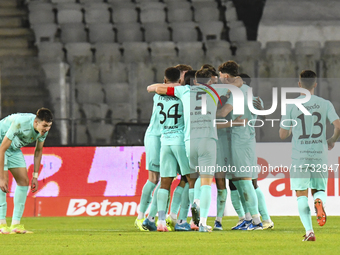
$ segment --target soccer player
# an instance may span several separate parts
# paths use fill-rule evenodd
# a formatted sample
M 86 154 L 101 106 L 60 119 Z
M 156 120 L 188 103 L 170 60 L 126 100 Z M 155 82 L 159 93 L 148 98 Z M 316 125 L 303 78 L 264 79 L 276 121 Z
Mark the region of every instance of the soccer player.
M 179 64 L 173 67 L 177 68 L 180 72 L 180 77 L 181 85 L 186 85 L 191 83 L 185 83 L 185 75 L 188 71 L 192 71 L 194 69 L 189 65 L 183 64 Z
M 250 127 L 248 125 L 244 127 L 234 127 L 231 129 L 232 157 L 232 161 L 237 170 L 235 173 L 232 173 L 232 180 L 238 191 L 242 202 L 247 209 L 249 210 L 252 217 L 252 222 L 248 222 L 244 221 L 241 225 L 247 225 L 247 230 L 262 230 L 263 226 L 261 222 L 260 215 L 258 209 L 258 202 L 256 194 L 252 184 L 252 172 L 242 171 L 240 170 L 247 166 L 251 167 L 254 163 L 253 156 L 256 144 L 255 137 L 251 135 Z M 227 61 L 219 66 L 220 80 L 224 83 L 231 83 L 238 77 L 238 66 L 236 62 L 232 61 Z M 232 93 L 226 104 L 222 108 L 218 110 L 218 117 L 225 117 L 232 112 L 231 119 L 235 119 L 237 116 L 232 113 L 234 97 Z M 251 120 L 252 116 L 248 106 L 248 101 L 249 100 L 244 100 L 244 113 L 243 118 Z M 247 95 L 249 86 L 242 84 L 240 87 L 245 99 L 247 99 Z
M 36 114 L 26 113 L 19 113 L 10 115 L 0 121 L 0 138 L 1 142 L 0 149 L 0 230 L 0 234 L 19 233 L 17 234 L 34 233 L 26 230 L 20 222 L 24 211 L 27 194 L 29 187 L 29 178 L 27 174 L 27 169 L 23 154 L 20 149 L 21 148 L 35 141 L 36 141 L 34 156 L 34 170 L 33 177 L 31 181 L 31 191 L 35 193 L 38 189 L 38 174 L 40 167 L 44 142 L 52 125 L 53 116 L 50 110 L 46 108 L 40 108 Z M 6 197 L 6 193 L 9 193 L 8 186 L 8 170 L 11 172 L 17 184 L 14 195 L 14 207 L 11 227 L 7 227 L 6 218 L 7 206 Z
M 315 241 L 315 235 L 312 226 L 310 209 L 308 203 L 308 190 L 310 187 L 314 202 L 318 225 L 323 226 L 326 222 L 326 214 L 324 210 L 324 206 L 326 202 L 326 195 L 325 191 L 327 186 L 328 171 L 327 148 L 331 150 L 340 136 L 340 121 L 331 102 L 315 95 L 314 90 L 317 85 L 315 72 L 308 70 L 303 70 L 300 75 L 298 86 L 309 91 L 311 95 L 310 101 L 302 104 L 311 115 L 304 115 L 297 106 L 292 104 L 287 106 L 286 115 L 282 116 L 279 133 L 281 140 L 285 139 L 292 134 L 292 167 L 290 173 L 291 190 L 295 190 L 297 195 L 298 209 L 301 221 L 306 231 L 303 241 Z M 326 140 L 326 119 L 335 126 L 333 135 L 330 139 Z M 300 94 L 299 100 L 307 96 L 303 93 Z M 320 172 L 315 169 L 322 169 Z M 292 120 L 294 120 L 295 126 Z
M 157 199 L 158 211 L 159 216 L 158 221 L 157 231 L 164 232 L 168 231 L 165 220 L 166 210 L 170 188 L 174 177 L 179 173 L 187 178 L 190 186 L 191 181 L 190 174 L 190 168 L 188 159 L 186 155 L 184 143 L 184 128 L 183 105 L 179 98 L 166 96 L 157 95 L 156 99 L 159 112 L 159 116 L 161 131 L 161 149 L 160 164 L 161 186 L 159 190 Z M 164 84 L 175 83 L 180 83 L 180 71 L 173 67 L 165 69 L 165 77 Z M 177 230 L 182 230 L 187 231 L 191 230 L 190 225 L 187 223 Z

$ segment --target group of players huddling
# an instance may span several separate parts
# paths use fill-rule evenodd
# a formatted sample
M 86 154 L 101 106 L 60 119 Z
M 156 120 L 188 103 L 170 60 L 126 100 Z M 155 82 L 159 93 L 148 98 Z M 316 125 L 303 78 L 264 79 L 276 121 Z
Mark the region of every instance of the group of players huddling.
M 244 112 L 242 116 L 234 114 L 233 109 L 237 100 L 231 91 L 234 86 L 238 87 L 246 99 L 251 79 L 247 74 L 239 74 L 237 62 L 228 61 L 218 66 L 218 73 L 212 65 L 205 65 L 195 72 L 189 65 L 179 65 L 165 69 L 164 83 L 149 85 L 147 91 L 156 93 L 153 99 L 153 109 L 150 123 L 145 135 L 146 167 L 149 173 L 149 178 L 143 188 L 138 215 L 134 225 L 142 231 L 186 231 L 197 230 L 201 232 L 210 232 L 212 228 L 206 224 L 211 201 L 211 185 L 214 176 L 217 188 L 217 214 L 213 229 L 222 231 L 222 220 L 227 196 L 226 179 L 229 179 L 231 201 L 240 219 L 231 230 L 251 230 L 274 229 L 274 224 L 269 216 L 264 196 L 257 184 L 258 171 L 240 171 L 241 166 L 257 166 L 255 128 L 244 124 L 257 117 L 249 110 L 248 102 L 244 99 Z M 313 163 L 327 164 L 327 144 L 329 149 L 333 148 L 340 135 L 340 120 L 330 102 L 314 95 L 316 85 L 316 75 L 313 71 L 305 70 L 300 75 L 299 86 L 309 91 L 312 97 L 305 105 L 312 115 L 301 115 L 297 106 L 289 105 L 286 116 L 282 116 L 282 120 L 295 120 L 298 124 L 291 128 L 282 125 L 279 132 L 281 140 L 293 135 L 292 163 L 298 164 Z M 307 169 L 303 175 L 291 176 L 291 189 L 296 190 L 300 217 L 306 231 L 303 241 L 314 241 L 315 237 L 312 227 L 310 210 L 308 204 L 308 187 L 312 190 L 319 225 L 323 226 L 326 221 L 324 206 L 326 198 L 327 172 L 320 176 L 316 176 Z M 174 191 L 171 203 L 170 214 L 166 218 L 170 197 L 170 187 L 177 174 L 181 175 L 181 181 Z M 333 136 L 326 141 L 326 118 L 335 126 Z M 232 166 L 238 171 L 216 171 L 215 165 L 224 166 Z M 263 110 L 263 104 L 261 99 L 253 97 L 253 105 L 256 109 Z M 320 151 L 313 159 L 307 155 L 310 147 Z M 312 141 L 316 136 L 323 141 L 316 146 L 311 142 L 300 142 L 301 139 Z M 187 221 L 188 213 L 190 206 L 192 214 L 190 225 Z M 224 119 L 229 120 L 215 125 L 215 119 Z M 147 218 L 144 216 L 151 202 L 150 210 Z M 154 219 L 158 211 L 157 227 Z M 316 104 L 321 107 L 307 107 Z M 230 86 L 220 86 L 226 83 Z

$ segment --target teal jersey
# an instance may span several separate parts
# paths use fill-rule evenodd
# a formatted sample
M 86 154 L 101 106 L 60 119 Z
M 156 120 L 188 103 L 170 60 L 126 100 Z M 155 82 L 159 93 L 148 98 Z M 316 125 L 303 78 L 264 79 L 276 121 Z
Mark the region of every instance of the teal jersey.
M 180 99 L 176 97 L 165 96 L 157 95 L 154 99 L 155 103 L 157 106 L 157 111 L 159 123 L 160 124 L 161 142 L 162 145 L 184 145 L 184 122 L 183 109 L 183 105 Z
M 33 124 L 36 116 L 35 114 L 27 113 L 19 113 L 13 114 L 8 116 L 0 121 L 0 136 L 1 142 L 5 136 L 12 142 L 8 150 L 11 151 L 15 151 L 37 140 L 43 142 L 46 138 L 49 132 L 46 132 L 42 137 L 39 132 L 35 131 Z
M 217 140 L 217 134 L 216 127 L 214 123 L 216 118 L 216 113 L 218 101 L 217 95 L 207 87 L 202 85 L 194 86 L 185 85 L 187 86 L 175 86 L 175 96 L 179 98 L 183 102 L 184 116 L 185 128 L 184 133 L 185 141 L 192 139 L 208 138 L 212 138 Z M 202 95 L 206 95 L 206 105 L 207 113 L 203 116 L 201 110 L 202 104 Z M 215 88 L 215 89 L 219 96 L 226 95 L 228 89 L 224 88 Z
M 160 125 L 158 117 L 157 107 L 157 103 L 155 99 L 159 96 L 156 93 L 153 98 L 153 108 L 151 117 L 149 125 L 146 131 L 145 136 L 149 135 L 156 136 L 161 136 L 160 131 Z
M 286 115 L 282 116 L 280 127 L 286 130 L 290 130 L 290 126 L 294 126 L 292 129 L 292 166 L 299 167 L 301 164 L 303 168 L 305 164 L 327 164 L 328 149 L 326 135 L 326 120 L 328 120 L 332 123 L 339 118 L 335 111 L 334 107 L 331 102 L 320 97 L 312 95 L 310 100 L 302 105 L 310 112 L 311 115 L 304 115 L 298 107 L 291 104 L 287 106 Z M 300 96 L 297 98 L 302 98 L 306 96 Z
M 233 126 L 231 129 L 231 133 L 233 146 L 243 146 L 244 144 L 248 144 L 249 139 L 251 139 L 252 128 L 248 125 L 244 126 Z M 248 99 L 247 101 L 248 95 L 248 90 L 249 86 L 244 84 L 240 87 L 240 88 L 244 96 L 244 113 L 242 117 L 242 119 L 246 119 L 251 120 L 253 115 L 249 109 L 248 104 Z M 226 103 L 227 104 L 233 105 L 233 95 L 231 92 L 230 97 Z M 240 115 L 234 115 L 233 111 L 231 111 L 231 116 L 230 116 L 232 120 L 234 120 Z

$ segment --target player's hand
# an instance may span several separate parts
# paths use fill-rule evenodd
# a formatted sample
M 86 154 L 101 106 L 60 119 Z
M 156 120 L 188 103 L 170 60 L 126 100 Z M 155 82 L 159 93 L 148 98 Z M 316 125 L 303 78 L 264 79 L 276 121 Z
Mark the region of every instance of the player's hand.
M 259 98 L 260 97 L 255 98 L 253 101 L 253 105 L 256 109 L 261 110 L 263 110 L 263 108 L 261 104 L 261 102 Z
M 7 181 L 4 179 L 0 179 L 0 189 L 5 193 L 9 193 L 8 188 L 8 179 Z
M 31 189 L 32 193 L 35 193 L 38 189 L 38 182 L 37 178 L 32 178 L 31 183 Z
M 328 150 L 334 149 L 333 148 L 335 145 L 335 143 L 332 138 L 331 138 L 327 140 L 328 148 Z

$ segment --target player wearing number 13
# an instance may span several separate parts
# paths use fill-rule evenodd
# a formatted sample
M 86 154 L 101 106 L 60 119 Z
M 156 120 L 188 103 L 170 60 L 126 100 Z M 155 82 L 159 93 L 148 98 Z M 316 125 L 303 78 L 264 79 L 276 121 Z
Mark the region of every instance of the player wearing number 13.
M 340 121 L 331 102 L 314 95 L 314 90 L 317 85 L 316 80 L 316 74 L 313 71 L 307 70 L 301 72 L 299 82 L 299 86 L 310 91 L 311 97 L 309 101 L 303 104 L 311 115 L 304 115 L 298 107 L 294 105 L 288 105 L 286 115 L 282 116 L 280 130 L 280 138 L 284 139 L 288 137 L 292 134 L 292 167 L 290 172 L 291 190 L 295 190 L 297 195 L 299 215 L 306 231 L 305 237 L 303 241 L 315 241 L 315 237 L 312 226 L 310 209 L 308 205 L 308 188 L 311 189 L 314 200 L 318 224 L 322 227 L 326 222 L 326 215 L 324 209 L 324 205 L 326 201 L 326 195 L 325 191 L 327 184 L 328 173 L 327 160 L 327 142 L 329 150 L 333 148 L 340 135 Z M 329 120 L 335 127 L 333 136 L 326 141 L 326 120 Z M 299 98 L 305 97 L 305 94 L 301 94 Z
M 30 232 L 26 231 L 23 225 L 20 225 L 20 220 L 23 214 L 26 200 L 29 183 L 29 179 L 27 173 L 26 165 L 23 154 L 20 149 L 32 142 L 36 141 L 36 145 L 34 155 L 34 171 L 31 186 L 32 192 L 36 192 L 38 188 L 38 173 L 41 161 L 44 142 L 51 127 L 53 117 L 51 111 L 45 108 L 40 108 L 36 114 L 24 113 L 13 114 L 5 118 L 0 121 L 0 190 L 0 234 L 18 233 L 23 234 Z M 6 199 L 6 193 L 8 193 L 8 170 L 11 172 L 17 184 L 14 194 L 14 207 L 11 227 L 7 228 L 6 219 L 7 206 Z

